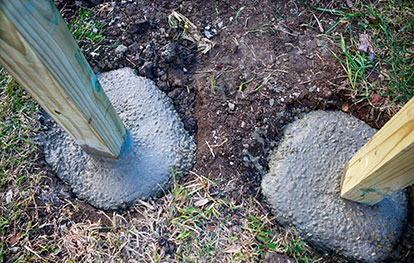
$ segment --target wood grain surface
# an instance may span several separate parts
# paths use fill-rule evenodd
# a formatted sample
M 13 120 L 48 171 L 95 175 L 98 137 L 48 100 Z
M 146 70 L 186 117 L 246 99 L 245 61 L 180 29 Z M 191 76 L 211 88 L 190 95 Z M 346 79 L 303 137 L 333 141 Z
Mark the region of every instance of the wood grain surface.
M 103 91 L 96 77 L 52 1 L 46 0 L 12 0 L 14 1 L 0 0 L 0 64 L 5 68 L 66 132 L 72 135 L 75 140 L 89 153 L 117 158 L 121 150 L 126 132 L 125 128 L 107 97 Z
M 412 98 L 400 111 L 375 134 L 371 140 L 358 151 L 350 160 L 346 166 L 343 179 L 341 191 L 341 197 L 359 202 L 373 205 L 388 196 L 393 194 L 414 183 L 414 98 Z

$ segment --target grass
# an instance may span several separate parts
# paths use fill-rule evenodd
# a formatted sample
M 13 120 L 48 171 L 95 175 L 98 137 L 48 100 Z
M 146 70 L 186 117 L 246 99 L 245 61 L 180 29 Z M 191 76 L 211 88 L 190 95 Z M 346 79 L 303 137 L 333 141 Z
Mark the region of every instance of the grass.
M 251 34 L 255 37 L 259 39 L 262 39 L 261 35 L 270 34 L 270 33 L 274 33 L 274 31 L 271 27 L 271 24 L 269 23 L 265 23 L 267 24 L 260 25 L 260 27 L 256 29 L 248 30 L 244 35 Z
M 237 11 L 235 16 L 233 20 L 233 21 L 236 25 L 238 22 L 238 18 L 245 7 L 240 7 Z
M 287 253 L 293 256 L 301 254 L 301 258 L 297 257 L 299 262 L 308 262 L 312 257 L 304 243 L 296 244 L 289 241 L 293 234 L 277 232 L 270 229 L 276 229 L 274 224 L 263 209 L 258 206 L 258 201 L 252 198 L 236 203 L 216 195 L 212 190 L 219 184 L 205 177 L 192 173 L 186 177 L 192 178 L 185 182 L 174 180 L 171 192 L 159 201 L 143 202 L 134 209 L 141 215 L 143 220 L 133 219 L 137 224 L 130 225 L 125 248 L 132 248 L 137 246 L 135 237 L 143 234 L 142 229 L 148 229 L 145 234 L 151 234 L 151 238 L 163 246 L 154 246 L 144 241 L 136 255 L 141 257 L 142 262 L 211 262 L 215 260 L 219 262 L 255 262 L 263 259 L 267 251 L 276 251 L 280 253 Z M 285 240 L 285 235 L 289 236 L 289 240 Z
M 30 97 L 0 66 L 0 150 L 1 154 L 0 161 L 0 187 L 1 191 L 0 214 L 0 258 L 3 262 L 28 261 L 32 260 L 32 253 L 23 253 L 20 251 L 27 251 L 24 246 L 28 247 L 27 242 L 33 232 L 36 231 L 38 225 L 28 213 L 27 207 L 33 204 L 36 187 L 40 180 L 40 173 L 34 163 L 36 159 L 36 151 L 32 139 L 38 131 L 36 119 L 37 106 L 30 98 Z
M 0 188 L 11 184 L 20 183 L 25 180 L 29 174 L 23 170 L 30 170 L 30 163 L 25 162 L 34 152 L 34 148 L 31 139 L 36 132 L 34 115 L 37 111 L 37 105 L 31 100 L 29 95 L 6 73 L 4 69 L 0 68 L 0 149 L 1 153 L 0 164 Z
M 407 1 L 384 0 L 366 4 L 361 1 L 353 1 L 353 7 L 346 6 L 345 0 L 340 9 L 319 8 L 299 0 L 298 2 L 310 7 L 317 15 L 326 14 L 333 15 L 337 20 L 323 34 L 337 41 L 340 48 L 340 52 L 331 51 L 333 56 L 339 61 L 348 78 L 346 86 L 356 103 L 367 102 L 375 107 L 393 112 L 414 96 L 414 48 L 412 44 L 414 39 L 414 4 Z
M 75 39 L 77 40 L 82 50 L 87 47 L 89 48 L 88 52 L 92 52 L 97 53 L 101 47 L 102 42 L 105 38 L 103 34 L 105 25 L 105 23 L 96 22 L 94 19 L 94 15 L 88 10 L 84 8 L 80 8 L 78 12 L 77 16 L 68 23 L 68 26 Z
M 215 80 L 214 75 L 211 75 L 210 78 L 210 86 L 212 91 L 214 91 L 216 87 L 215 84 Z
M 173 39 L 176 40 L 183 39 L 194 43 L 197 45 L 198 49 L 201 53 L 206 54 L 214 47 L 215 43 L 202 35 L 196 25 L 192 23 L 189 19 L 180 13 L 174 10 L 168 17 L 168 23 L 171 31 L 176 33 L 173 34 Z M 170 33 L 167 33 L 168 38 L 170 35 Z

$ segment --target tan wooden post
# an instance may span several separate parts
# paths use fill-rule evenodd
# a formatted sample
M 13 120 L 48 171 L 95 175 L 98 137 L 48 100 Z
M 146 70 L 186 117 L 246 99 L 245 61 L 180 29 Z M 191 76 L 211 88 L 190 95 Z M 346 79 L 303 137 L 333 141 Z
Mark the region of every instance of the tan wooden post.
M 87 153 L 117 158 L 120 153 L 126 133 L 125 128 L 107 97 L 103 91 L 95 75 L 85 59 L 62 18 L 51 0 L 0 0 L 0 63 L 26 90 L 66 132 L 72 135 Z
M 350 160 L 347 164 L 344 173 L 341 190 L 341 197 L 355 201 L 372 205 L 410 185 L 414 183 L 414 98 L 412 98 L 400 111 L 375 134 L 371 140 L 362 147 Z

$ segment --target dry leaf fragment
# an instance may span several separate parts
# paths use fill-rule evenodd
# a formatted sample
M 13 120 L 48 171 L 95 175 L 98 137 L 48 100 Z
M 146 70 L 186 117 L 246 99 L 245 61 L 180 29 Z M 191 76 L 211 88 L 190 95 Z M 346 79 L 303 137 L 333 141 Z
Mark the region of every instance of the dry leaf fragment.
M 197 44 L 198 50 L 204 54 L 205 54 L 214 47 L 215 43 L 207 38 L 202 36 L 198 29 L 196 25 L 191 22 L 188 18 L 181 14 L 175 11 L 171 11 L 173 12 L 168 16 L 168 23 L 171 28 L 180 28 L 184 31 L 181 34 L 181 38 L 188 40 Z
M 224 253 L 235 253 L 241 250 L 242 247 L 240 245 L 234 244 L 230 246 L 223 250 Z
M 371 96 L 371 102 L 374 104 L 382 100 L 382 97 L 379 95 L 375 93 Z
M 374 53 L 373 48 L 370 42 L 369 43 L 369 38 L 367 34 L 361 34 L 360 37 L 360 43 L 358 47 L 359 52 L 360 51 L 367 52 L 369 53 L 369 60 L 372 61 L 373 61 L 374 57 Z
M 18 242 L 21 236 L 21 233 L 20 232 L 16 234 L 17 235 L 13 237 L 10 241 L 10 243 L 12 246 Z
M 372 49 L 372 47 L 368 39 L 368 35 L 366 34 L 360 34 L 360 43 L 358 47 L 358 49 L 359 51 L 368 52 Z

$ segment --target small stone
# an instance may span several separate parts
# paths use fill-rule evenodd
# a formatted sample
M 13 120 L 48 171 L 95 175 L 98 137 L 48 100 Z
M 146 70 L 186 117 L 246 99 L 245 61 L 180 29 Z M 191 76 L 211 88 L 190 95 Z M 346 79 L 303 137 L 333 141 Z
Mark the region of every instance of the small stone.
M 235 110 L 235 104 L 230 102 L 228 104 L 230 110 L 233 111 Z
M 158 88 L 164 92 L 169 92 L 173 90 L 173 88 L 169 86 L 167 82 L 165 81 L 161 81 L 161 80 L 157 82 L 157 84 Z
M 273 106 L 275 101 L 272 97 L 270 100 L 269 98 L 269 102 L 270 106 Z
M 161 55 L 166 61 L 167 62 L 171 62 L 175 59 L 176 55 L 175 48 L 176 50 L 176 46 L 172 43 L 168 43 L 168 44 L 164 46 L 161 48 L 162 52 Z
M 315 91 L 316 90 L 316 86 L 313 86 L 309 88 L 309 92 L 311 92 L 311 93 Z
M 169 81 L 171 86 L 174 87 L 182 87 L 183 85 L 182 78 L 176 74 L 171 74 L 173 75 L 169 75 Z
M 119 45 L 115 50 L 115 54 L 117 55 L 121 55 L 125 53 L 128 49 L 127 47 L 123 45 Z
M 346 103 L 344 103 L 341 108 L 343 110 L 341 111 L 348 112 L 349 108 L 349 105 Z
M 142 65 L 146 62 L 145 61 L 140 55 L 141 54 L 136 54 L 132 59 L 133 62 L 138 65 Z
M 205 36 L 209 39 L 213 37 L 214 36 L 210 30 L 210 26 L 208 26 L 204 28 L 204 32 L 203 32 Z
M 143 66 L 139 69 L 140 74 L 141 74 L 146 77 L 150 79 L 152 79 L 154 78 L 153 69 L 153 64 L 154 63 L 146 61 Z

